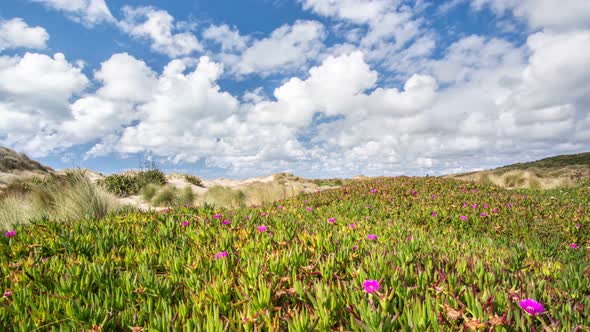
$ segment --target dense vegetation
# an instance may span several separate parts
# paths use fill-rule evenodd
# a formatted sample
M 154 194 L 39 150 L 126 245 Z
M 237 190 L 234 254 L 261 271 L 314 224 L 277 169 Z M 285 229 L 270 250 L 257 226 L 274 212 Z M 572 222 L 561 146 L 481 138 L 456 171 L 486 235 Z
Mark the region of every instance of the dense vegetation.
M 161 170 L 153 168 L 155 169 L 144 170 L 119 174 L 112 174 L 98 181 L 97 183 L 113 194 L 122 197 L 138 194 L 145 187 L 150 184 L 164 185 L 166 182 L 165 174 Z
M 583 166 L 590 167 L 590 152 L 585 153 L 576 154 L 568 155 L 561 155 L 547 158 L 535 161 L 522 163 L 518 163 L 501 167 L 497 170 L 507 171 L 517 169 L 540 168 L 555 168 L 575 166 Z
M 499 331 L 546 329 L 570 331 L 590 327 L 590 187 L 549 191 L 511 191 L 474 183 L 465 183 L 447 179 L 398 177 L 359 182 L 337 189 L 298 196 L 278 203 L 228 210 L 206 206 L 196 209 L 183 207 L 162 213 L 143 213 L 130 211 L 98 220 L 86 219 L 62 223 L 43 221 L 16 228 L 1 239 L 0 286 L 5 292 L 0 303 L 0 330 L 118 330 L 201 331 L 270 330 L 301 331 L 366 331 L 492 329 Z

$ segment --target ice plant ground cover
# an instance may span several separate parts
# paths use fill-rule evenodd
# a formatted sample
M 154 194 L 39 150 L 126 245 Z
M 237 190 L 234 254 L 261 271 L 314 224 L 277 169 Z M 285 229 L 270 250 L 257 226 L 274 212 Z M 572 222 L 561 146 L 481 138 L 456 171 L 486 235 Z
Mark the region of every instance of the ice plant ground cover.
M 338 189 L 303 195 L 273 204 L 229 210 L 210 207 L 173 209 L 164 213 L 145 213 L 130 211 L 102 219 L 65 222 L 39 221 L 26 226 L 16 226 L 16 235 L 0 237 L 0 286 L 5 295 L 0 300 L 0 330 L 113 330 L 128 331 L 132 327 L 143 327 L 145 331 L 271 331 L 318 331 L 341 330 L 365 331 L 489 329 L 496 331 L 564 330 L 587 329 L 590 325 L 590 192 L 588 188 L 548 191 L 511 191 L 488 186 L 445 179 L 400 177 L 376 179 L 357 183 Z

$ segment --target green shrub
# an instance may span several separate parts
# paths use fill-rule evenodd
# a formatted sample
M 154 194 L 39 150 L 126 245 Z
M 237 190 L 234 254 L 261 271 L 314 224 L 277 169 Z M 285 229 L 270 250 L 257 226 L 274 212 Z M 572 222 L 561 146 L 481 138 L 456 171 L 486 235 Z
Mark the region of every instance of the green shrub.
M 204 186 L 201 179 L 195 176 L 191 175 L 184 175 L 185 180 L 189 183 L 196 186 L 203 187 L 205 187 Z
M 106 177 L 97 182 L 108 191 L 120 197 L 125 197 L 138 194 L 142 189 L 149 184 L 165 185 L 166 181 L 165 174 L 161 171 L 157 169 L 150 169 L 152 170 L 140 171 L 135 173 L 113 174 Z
M 177 188 L 170 186 L 168 186 L 161 189 L 155 196 L 152 201 L 153 206 L 163 207 L 164 206 L 169 207 L 178 206 L 178 201 Z
M 148 185 L 142 188 L 140 192 L 141 195 L 144 200 L 148 201 L 148 202 L 152 200 L 155 195 L 156 195 L 159 188 L 159 186 L 155 184 L 148 184 Z
M 189 186 L 188 186 L 183 188 L 178 198 L 178 205 L 183 206 L 191 205 L 193 204 L 195 199 L 195 195 L 191 187 Z
M 229 187 L 219 186 L 219 185 L 209 188 L 204 197 L 204 202 L 218 206 L 229 207 L 237 207 L 245 205 L 246 196 L 244 192 L 240 190 L 235 190 Z

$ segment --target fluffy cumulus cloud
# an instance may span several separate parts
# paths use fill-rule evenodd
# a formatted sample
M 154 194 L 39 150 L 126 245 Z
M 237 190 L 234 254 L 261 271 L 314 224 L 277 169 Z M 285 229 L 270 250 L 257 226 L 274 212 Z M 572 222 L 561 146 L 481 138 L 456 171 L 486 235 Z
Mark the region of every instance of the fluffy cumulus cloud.
M 38 49 L 44 49 L 49 38 L 49 35 L 45 29 L 39 26 L 31 27 L 21 18 L 14 18 L 9 20 L 0 20 L 0 51 L 7 49 L 23 48 Z
M 587 0 L 571 0 L 565 1 L 543 0 L 472 0 L 472 6 L 476 9 L 480 9 L 487 6 L 497 13 L 502 14 L 509 10 L 515 16 L 525 20 L 533 28 L 545 28 L 562 30 L 565 29 L 571 29 L 586 28 L 590 27 L 590 7 Z
M 220 167 L 237 176 L 287 170 L 307 175 L 390 174 L 394 173 L 421 174 L 474 169 L 553 154 L 582 151 L 590 145 L 590 30 L 586 7 L 575 0 L 555 6 L 553 1 L 473 0 L 449 0 L 444 11 L 460 4 L 470 4 L 472 10 L 491 9 L 503 22 L 529 26 L 528 36 L 516 42 L 499 36 L 461 34 L 434 52 L 439 35 L 431 29 L 422 14 L 427 2 L 394 0 L 299 0 L 300 5 L 313 18 L 279 26 L 265 35 L 243 35 L 236 26 L 210 24 L 197 30 L 175 20 L 168 12 L 150 7 L 124 7 L 119 27 L 127 34 L 150 43 L 152 51 L 171 57 L 162 69 L 151 66 L 134 54 L 116 53 L 104 59 L 90 77 L 59 53 L 52 56 L 34 53 L 0 57 L 0 131 L 0 143 L 38 156 L 88 143 L 87 157 L 148 152 L 173 162 L 202 162 L 211 167 Z M 0 28 L 0 44 L 5 48 L 43 48 L 47 41 L 46 31 L 15 19 L 7 29 Z M 266 82 L 247 81 L 247 91 L 225 90 L 227 81 L 270 78 L 277 83 L 269 91 Z M 43 1 L 57 8 L 80 8 L 99 1 L 60 1 Z M 28 38 L 7 38 L 15 31 Z
M 422 25 L 425 20 L 416 16 L 422 11 L 424 6 L 422 1 L 408 2 L 397 0 L 346 0 L 342 1 L 326 0 L 299 0 L 304 10 L 308 10 L 318 15 L 342 22 L 337 32 L 356 48 L 361 50 L 365 53 L 367 60 L 390 72 L 396 79 L 403 79 L 412 75 L 421 65 L 421 61 L 431 55 L 436 45 L 436 37 Z M 334 48 L 337 52 L 340 48 Z
M 189 24 L 185 22 L 179 22 L 175 24 L 174 19 L 167 11 L 158 9 L 151 7 L 123 7 L 124 19 L 119 22 L 121 29 L 136 38 L 148 40 L 153 51 L 173 57 L 186 56 L 203 49 L 201 44 L 193 34 L 189 31 L 184 31 Z
M 115 20 L 104 0 L 31 0 L 40 3 L 49 8 L 63 12 L 71 19 L 75 21 L 83 24 L 89 27 L 102 23 L 113 23 Z
M 287 73 L 291 71 L 301 69 L 310 61 L 316 59 L 324 47 L 323 41 L 326 35 L 323 25 L 316 21 L 298 21 L 291 25 L 284 25 L 274 30 L 268 37 L 251 41 L 247 48 L 243 47 L 246 43 L 239 35 L 233 34 L 233 38 L 229 39 L 235 45 L 242 46 L 242 52 L 226 54 L 222 58 L 234 74 L 241 75 L 255 74 L 263 76 L 280 72 Z M 212 31 L 208 30 L 208 34 L 212 36 Z

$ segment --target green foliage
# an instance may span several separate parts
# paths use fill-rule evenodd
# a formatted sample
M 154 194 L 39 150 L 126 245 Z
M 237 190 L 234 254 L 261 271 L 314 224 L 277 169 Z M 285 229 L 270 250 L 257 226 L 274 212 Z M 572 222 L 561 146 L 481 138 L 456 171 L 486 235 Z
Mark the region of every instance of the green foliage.
M 344 184 L 342 179 L 336 179 L 338 178 L 334 179 L 315 179 L 311 180 L 313 183 L 319 186 L 341 186 Z
M 166 182 L 165 174 L 161 171 L 157 169 L 152 169 L 150 170 L 145 170 L 137 172 L 132 172 L 120 174 L 112 174 L 98 181 L 98 183 L 108 191 L 120 197 L 126 197 L 140 193 L 141 189 L 150 184 L 164 185 Z
M 155 184 L 149 184 L 147 185 L 141 189 L 140 193 L 143 199 L 147 201 L 151 201 L 157 193 L 160 187 L 161 186 L 159 186 Z
M 205 187 L 204 186 L 201 179 L 195 176 L 186 174 L 185 173 L 184 177 L 187 182 L 193 185 L 201 187 Z
M 86 219 L 63 223 L 40 221 L 16 228 L 16 236 L 0 238 L 0 289 L 12 293 L 2 298 L 0 306 L 0 330 L 121 331 L 140 326 L 146 331 L 445 331 L 473 330 L 516 331 L 575 331 L 590 326 L 590 215 L 590 187 L 548 190 L 506 190 L 498 187 L 436 178 L 399 177 L 357 181 L 343 188 L 302 195 L 276 203 L 228 210 L 208 205 L 198 208 L 179 207 L 164 213 L 127 211 L 98 220 Z M 518 305 L 519 299 L 532 298 L 544 304 L 547 312 L 535 317 L 528 316 Z M 375 293 L 365 293 L 363 281 L 378 280 L 381 288 Z M 367 234 L 376 234 L 377 240 L 368 240 Z M 229 187 L 214 190 L 227 194 Z M 569 243 L 577 243 L 578 249 L 569 248 Z M 257 231 L 264 224 L 267 232 Z
M 164 207 L 173 207 L 178 205 L 178 194 L 176 188 L 171 186 L 166 186 L 161 189 L 154 197 L 152 200 L 152 204 L 155 206 Z
M 180 193 L 178 197 L 178 205 L 180 206 L 184 206 L 193 205 L 194 202 L 196 197 L 191 187 L 187 186 L 187 187 L 183 188 Z

